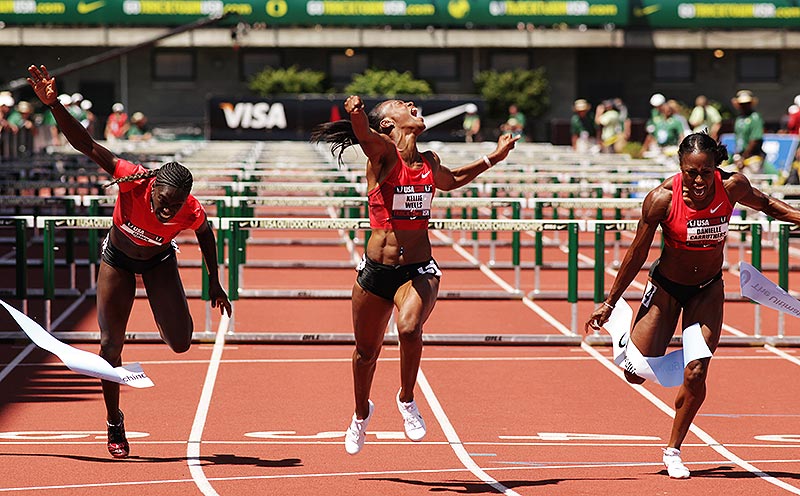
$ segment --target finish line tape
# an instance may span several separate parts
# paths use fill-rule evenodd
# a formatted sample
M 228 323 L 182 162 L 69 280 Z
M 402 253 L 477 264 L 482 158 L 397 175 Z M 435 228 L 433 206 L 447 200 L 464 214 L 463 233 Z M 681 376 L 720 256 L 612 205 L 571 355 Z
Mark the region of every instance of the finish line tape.
M 612 336 L 614 363 L 626 370 L 642 378 L 653 381 L 665 387 L 673 387 L 681 385 L 683 381 L 685 367 L 692 361 L 713 356 L 704 339 L 700 325 L 696 323 L 686 328 L 683 332 L 682 339 L 683 347 L 664 356 L 658 357 L 645 357 L 629 339 L 633 313 L 631 307 L 621 298 L 616 305 L 604 327 Z
M 796 317 L 800 317 L 800 301 L 790 295 L 782 288 L 771 281 L 753 266 L 745 262 L 740 262 L 739 266 L 741 295 L 770 308 L 792 315 Z
M 71 370 L 75 372 L 97 378 L 131 386 L 137 388 L 146 388 L 155 385 L 146 374 L 139 363 L 134 363 L 119 367 L 113 367 L 104 359 L 98 355 L 72 347 L 58 340 L 26 315 L 0 299 L 0 304 L 2 304 L 27 336 L 39 347 L 55 355 Z

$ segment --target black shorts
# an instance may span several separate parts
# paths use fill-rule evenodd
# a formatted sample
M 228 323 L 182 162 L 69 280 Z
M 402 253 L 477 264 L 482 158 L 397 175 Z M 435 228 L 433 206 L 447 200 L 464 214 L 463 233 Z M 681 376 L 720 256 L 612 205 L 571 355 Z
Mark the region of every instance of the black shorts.
M 134 259 L 128 256 L 112 244 L 109 233 L 104 240 L 102 246 L 102 260 L 112 267 L 123 269 L 135 274 L 141 274 L 168 260 L 176 258 L 176 250 L 174 241 L 173 240 L 165 250 L 150 258 L 145 260 Z
M 658 261 L 652 265 L 650 272 L 651 278 L 663 289 L 684 307 L 689 301 L 714 283 L 722 278 L 722 270 L 714 276 L 706 281 L 696 285 L 686 285 L 674 282 L 665 277 L 658 269 Z
M 390 301 L 394 300 L 395 293 L 405 283 L 419 276 L 430 274 L 439 279 L 441 276 L 441 272 L 435 260 L 431 258 L 429 261 L 411 264 L 394 266 L 377 263 L 364 255 L 356 270 L 358 270 L 357 283 L 365 290 Z

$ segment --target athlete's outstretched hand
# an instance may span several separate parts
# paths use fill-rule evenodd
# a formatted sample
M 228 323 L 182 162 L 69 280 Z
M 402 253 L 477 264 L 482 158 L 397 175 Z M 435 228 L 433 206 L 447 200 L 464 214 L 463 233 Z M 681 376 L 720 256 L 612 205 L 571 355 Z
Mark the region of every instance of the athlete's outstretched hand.
M 496 149 L 490 155 L 490 156 L 494 164 L 505 159 L 508 155 L 510 151 L 514 149 L 516 143 L 520 138 L 520 136 L 513 137 L 509 134 L 504 134 L 499 137 Z
M 37 68 L 34 64 L 28 67 L 30 75 L 27 80 L 42 103 L 49 106 L 57 101 L 57 90 L 55 80 L 49 73 L 44 65 Z

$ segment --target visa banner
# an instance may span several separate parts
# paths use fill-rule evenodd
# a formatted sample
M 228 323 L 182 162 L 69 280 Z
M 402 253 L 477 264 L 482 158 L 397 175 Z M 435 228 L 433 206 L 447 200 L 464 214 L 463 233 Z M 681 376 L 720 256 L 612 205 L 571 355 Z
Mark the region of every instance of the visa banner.
M 313 128 L 318 124 L 348 118 L 343 105 L 345 96 L 332 97 L 322 96 L 302 97 L 286 96 L 271 98 L 238 98 L 212 97 L 207 101 L 206 114 L 206 139 L 218 140 L 307 140 Z M 421 138 L 427 141 L 464 141 L 462 121 L 468 104 L 477 105 L 479 116 L 483 111 L 485 104 L 480 100 L 450 99 L 438 97 L 412 98 L 425 120 L 427 128 Z M 364 98 L 365 105 L 369 110 L 384 99 Z

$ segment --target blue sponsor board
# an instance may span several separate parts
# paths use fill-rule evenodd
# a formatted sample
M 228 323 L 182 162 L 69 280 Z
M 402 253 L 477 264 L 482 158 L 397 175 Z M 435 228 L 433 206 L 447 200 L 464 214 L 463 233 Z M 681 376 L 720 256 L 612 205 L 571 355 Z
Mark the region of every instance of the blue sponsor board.
M 773 165 L 779 170 L 788 173 L 791 169 L 800 138 L 798 135 L 783 134 L 764 134 L 763 139 L 762 149 L 766 155 L 765 160 Z M 733 134 L 723 134 L 720 139 L 727 149 L 730 157 L 735 153 L 735 138 Z

